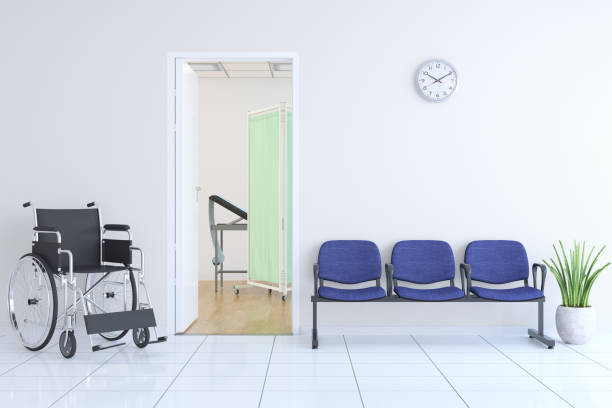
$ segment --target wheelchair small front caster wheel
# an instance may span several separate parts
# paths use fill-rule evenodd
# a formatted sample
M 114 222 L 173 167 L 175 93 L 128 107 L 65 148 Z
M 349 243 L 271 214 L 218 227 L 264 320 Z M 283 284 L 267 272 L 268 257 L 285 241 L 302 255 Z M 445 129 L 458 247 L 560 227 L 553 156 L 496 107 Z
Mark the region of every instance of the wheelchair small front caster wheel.
M 138 348 L 143 348 L 147 346 L 149 342 L 150 338 L 150 333 L 148 328 L 138 328 L 132 330 L 133 334 L 133 340 L 135 344 Z
M 287 296 L 286 295 L 282 295 L 282 300 L 284 303 L 287 299 Z
M 60 336 L 59 341 L 59 346 L 62 356 L 68 359 L 74 356 L 76 352 L 76 346 L 77 348 L 76 339 L 73 331 L 63 331 Z M 67 332 L 67 337 L 66 335 Z
M 235 288 L 233 289 L 234 293 L 234 294 L 238 295 L 239 293 L 239 289 Z

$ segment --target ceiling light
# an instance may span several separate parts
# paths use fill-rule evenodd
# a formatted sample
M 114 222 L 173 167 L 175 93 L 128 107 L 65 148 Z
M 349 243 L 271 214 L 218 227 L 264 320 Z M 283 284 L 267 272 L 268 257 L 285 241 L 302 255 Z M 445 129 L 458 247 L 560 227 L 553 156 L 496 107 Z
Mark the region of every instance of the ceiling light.
M 280 71 L 278 72 L 287 71 L 291 71 L 292 69 L 292 64 L 290 63 L 272 63 L 272 69 L 275 71 Z
M 189 64 L 192 69 L 197 72 L 209 72 L 222 71 L 222 69 L 219 63 L 191 63 Z

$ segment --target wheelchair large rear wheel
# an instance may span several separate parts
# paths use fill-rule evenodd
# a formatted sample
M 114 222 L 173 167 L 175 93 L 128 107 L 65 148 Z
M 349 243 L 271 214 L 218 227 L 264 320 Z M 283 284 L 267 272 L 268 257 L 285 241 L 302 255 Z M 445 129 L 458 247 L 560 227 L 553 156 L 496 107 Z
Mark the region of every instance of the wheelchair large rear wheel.
M 35 254 L 25 254 L 18 262 L 10 278 L 8 292 L 8 304 L 9 318 L 23 345 L 29 350 L 36 351 L 45 347 L 52 337 L 55 329 L 57 317 L 57 294 L 54 275 L 44 260 Z
M 86 306 L 89 314 L 97 314 L 135 310 L 137 305 L 136 292 L 136 285 L 134 275 L 131 270 L 126 270 L 111 273 L 103 280 L 96 285 L 97 281 L 104 275 L 96 274 L 88 274 L 86 282 L 86 293 L 92 286 L 97 285 L 87 294 L 91 301 L 85 301 Z M 118 340 L 127 334 L 128 330 L 100 333 L 100 336 L 107 340 L 112 341 Z

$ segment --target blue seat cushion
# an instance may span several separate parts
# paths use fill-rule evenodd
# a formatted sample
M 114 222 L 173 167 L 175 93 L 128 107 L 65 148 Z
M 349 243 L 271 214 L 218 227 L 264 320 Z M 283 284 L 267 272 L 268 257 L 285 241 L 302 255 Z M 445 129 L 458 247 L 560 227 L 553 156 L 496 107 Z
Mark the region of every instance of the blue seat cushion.
M 471 292 L 482 298 L 501 301 L 523 301 L 537 299 L 545 296 L 543 292 L 535 288 L 528 286 L 506 289 L 494 289 L 472 286 L 471 288 Z
M 464 297 L 464 293 L 461 289 L 454 286 L 450 286 L 432 289 L 419 289 L 397 286 L 394 291 L 399 297 L 413 300 L 424 301 L 443 301 L 457 299 Z
M 319 288 L 318 292 L 320 296 L 324 298 L 342 301 L 365 301 L 386 297 L 386 291 L 381 287 L 376 286 L 372 287 L 355 289 L 343 289 L 325 286 Z

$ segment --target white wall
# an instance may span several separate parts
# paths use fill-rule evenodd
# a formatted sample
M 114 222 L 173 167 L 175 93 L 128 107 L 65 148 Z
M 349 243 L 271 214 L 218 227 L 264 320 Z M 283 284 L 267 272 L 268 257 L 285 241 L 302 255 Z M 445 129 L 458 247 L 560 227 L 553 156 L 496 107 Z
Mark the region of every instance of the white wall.
M 214 280 L 214 268 L 211 261 L 214 255 L 214 248 L 211 241 L 208 217 L 208 197 L 214 194 L 224 197 L 248 212 L 248 157 L 247 112 L 286 102 L 292 103 L 291 78 L 200 78 L 199 84 L 200 136 L 200 182 L 202 189 L 200 196 L 200 280 Z M 228 270 L 246 270 L 248 266 L 248 235 L 245 231 L 225 232 L 224 246 L 226 257 L 224 268 Z M 230 222 L 237 218 L 234 214 L 216 205 L 215 214 L 217 222 Z M 246 274 L 226 274 L 223 280 L 245 280 Z
M 551 256 L 551 244 L 557 239 L 612 243 L 612 76 L 608 75 L 612 62 L 606 41 L 612 37 L 612 7 L 608 1 L 462 1 L 443 0 L 433 3 L 384 0 L 377 2 L 319 1 L 300 4 L 286 1 L 237 1 L 229 3 L 189 1 L 167 3 L 114 1 L 100 2 L 1 2 L 0 7 L 0 90 L 0 171 L 2 182 L 0 246 L 1 294 L 16 258 L 28 250 L 30 217 L 18 204 L 28 199 L 52 206 L 73 206 L 95 198 L 103 203 L 106 221 L 132 223 L 138 244 L 148 252 L 150 286 L 158 305 L 166 305 L 166 100 L 166 54 L 179 51 L 232 52 L 294 51 L 300 53 L 301 249 L 301 326 L 310 326 L 311 266 L 321 241 L 334 238 L 364 238 L 376 241 L 387 260 L 394 241 L 406 238 L 440 238 L 450 241 L 459 259 L 470 239 L 509 238 L 524 241 L 532 261 Z M 349 304 L 321 306 L 320 325 L 535 325 L 535 305 Z M 432 56 L 445 58 L 458 69 L 459 87 L 448 102 L 429 104 L 416 95 L 413 83 L 416 68 Z M 600 311 L 600 325 L 612 326 L 606 315 L 612 306 L 610 270 L 592 293 L 592 302 Z M 553 279 L 548 279 L 546 317 L 550 324 L 559 296 Z M 159 321 L 166 321 L 166 309 L 157 306 Z

